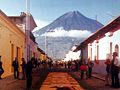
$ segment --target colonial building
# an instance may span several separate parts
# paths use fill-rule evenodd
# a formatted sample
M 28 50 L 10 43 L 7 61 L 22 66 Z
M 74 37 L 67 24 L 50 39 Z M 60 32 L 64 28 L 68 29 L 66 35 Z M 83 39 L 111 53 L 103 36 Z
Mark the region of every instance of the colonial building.
M 34 19 L 31 14 L 27 14 L 23 12 L 22 11 L 20 16 L 9 16 L 9 17 L 12 21 L 16 23 L 16 27 L 17 25 L 26 35 L 26 41 L 25 39 L 26 42 L 24 43 L 28 44 L 24 47 L 26 48 L 25 51 L 26 53 L 24 57 L 28 60 L 30 60 L 31 56 L 32 57 L 38 58 L 36 57 L 37 55 L 37 44 L 35 40 L 35 38 L 31 31 L 36 27 L 37 27 L 36 23 L 35 23 Z
M 81 50 L 81 54 L 82 58 L 84 58 L 86 61 L 89 57 L 90 59 L 91 60 L 95 62 L 94 69 L 95 72 L 102 73 L 104 74 L 105 72 L 105 66 L 104 62 L 107 58 L 112 59 L 112 54 L 114 51 L 118 52 L 119 56 L 120 54 L 120 49 L 119 51 L 120 43 L 120 16 L 118 17 L 105 26 L 98 30 L 92 35 L 85 40 L 77 47 L 75 51 Z
M 37 26 L 31 14 L 29 14 L 29 19 L 27 24 L 29 24 L 26 29 L 26 14 L 22 12 L 20 16 L 9 16 L 9 17 L 6 15 L 0 10 L 0 43 L 1 41 L 0 48 L 0 56 L 2 56 L 3 67 L 5 72 L 4 73 L 2 76 L 5 77 L 10 75 L 13 74 L 13 70 L 12 63 L 15 57 L 19 58 L 18 59 L 19 65 L 19 71 L 21 71 L 21 65 L 20 67 L 21 62 L 21 58 L 23 57 L 27 57 L 30 59 L 32 57 L 38 58 L 39 59 L 40 57 L 41 61 L 43 58 L 44 60 L 45 54 L 41 49 L 39 50 L 38 51 L 38 46 L 35 40 L 35 38 L 31 31 Z M 26 55 L 26 42 L 27 44 L 27 56 Z M 27 32 L 27 36 L 26 34 Z
M 12 62 L 13 61 L 15 57 L 17 57 L 19 62 L 20 62 L 21 59 L 24 55 L 25 39 L 25 33 L 22 32 L 15 24 L 16 23 L 13 23 L 0 9 L 0 54 L 2 57 L 3 66 L 5 73 L 4 71 L 3 77 L 10 75 L 13 73 Z

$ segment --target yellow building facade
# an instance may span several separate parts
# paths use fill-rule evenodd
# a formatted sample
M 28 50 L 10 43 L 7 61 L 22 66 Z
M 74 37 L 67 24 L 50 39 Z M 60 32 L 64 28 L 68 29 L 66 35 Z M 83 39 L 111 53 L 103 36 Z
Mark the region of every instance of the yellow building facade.
M 18 28 L 14 22 L 12 22 L 0 9 L 0 55 L 3 57 L 1 58 L 2 60 L 4 72 L 5 73 L 1 76 L 3 77 L 9 76 L 9 75 L 13 74 L 13 72 L 12 61 L 13 61 L 15 57 L 17 57 L 19 62 L 19 66 L 20 68 L 21 58 L 24 57 L 25 40 L 25 33 Z
M 28 61 L 33 57 L 37 58 L 37 50 L 36 52 L 37 48 L 37 44 L 34 36 L 32 32 L 32 31 L 36 26 L 37 28 L 37 26 L 33 17 L 30 13 L 28 14 L 24 13 L 26 12 L 20 12 L 22 13 L 18 16 L 7 16 L 9 17 L 11 21 L 13 21 L 16 25 L 17 26 L 25 33 L 26 37 L 26 41 L 25 44 L 26 42 L 25 54 L 24 59 L 25 57 L 26 63 Z

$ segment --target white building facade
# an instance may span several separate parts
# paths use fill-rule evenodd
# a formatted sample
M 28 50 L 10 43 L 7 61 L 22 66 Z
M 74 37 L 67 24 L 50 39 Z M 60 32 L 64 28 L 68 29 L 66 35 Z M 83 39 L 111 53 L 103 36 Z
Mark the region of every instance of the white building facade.
M 106 67 L 105 63 L 104 63 L 107 58 L 110 58 L 108 59 L 112 60 L 112 53 L 114 52 L 118 52 L 119 57 L 120 55 L 120 49 L 119 51 L 120 45 L 120 16 L 119 16 L 107 25 L 98 30 L 91 36 L 81 43 L 76 50 L 81 50 L 82 56 L 86 61 L 87 59 L 88 58 L 93 61 L 94 61 L 94 66 L 93 71 L 98 73 L 105 74 L 106 72 L 105 66 Z

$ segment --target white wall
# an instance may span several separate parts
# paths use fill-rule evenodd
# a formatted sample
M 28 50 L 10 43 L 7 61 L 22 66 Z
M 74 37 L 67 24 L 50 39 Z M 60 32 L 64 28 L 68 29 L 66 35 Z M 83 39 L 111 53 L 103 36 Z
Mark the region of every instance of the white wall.
M 92 47 L 92 60 L 94 60 L 94 56 L 96 55 L 95 52 L 96 54 L 96 49 L 95 49 L 97 44 L 98 46 L 99 44 L 99 64 L 97 64 L 95 63 L 93 70 L 95 72 L 105 74 L 106 73 L 105 69 L 106 67 L 104 63 L 106 59 L 108 54 L 110 54 L 110 44 L 112 41 L 112 54 L 115 50 L 115 45 L 118 45 L 119 47 L 119 57 L 120 55 L 120 29 L 118 30 L 117 31 L 113 33 L 113 35 L 109 37 L 110 36 L 106 36 L 100 39 L 99 38 L 99 43 L 96 44 L 95 40 L 92 44 L 92 45 L 93 46 L 88 45 L 88 56 L 90 56 L 89 52 L 90 54 L 90 48 Z M 109 58 L 112 59 L 112 58 L 113 57 Z

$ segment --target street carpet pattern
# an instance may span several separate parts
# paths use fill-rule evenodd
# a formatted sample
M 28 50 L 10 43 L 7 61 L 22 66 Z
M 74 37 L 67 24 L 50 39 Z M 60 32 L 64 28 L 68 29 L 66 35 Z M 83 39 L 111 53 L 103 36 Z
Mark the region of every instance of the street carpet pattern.
M 49 73 L 47 77 L 43 83 L 40 89 L 41 90 L 84 90 L 78 83 L 78 82 L 67 73 L 61 72 L 51 72 L 53 73 Z

